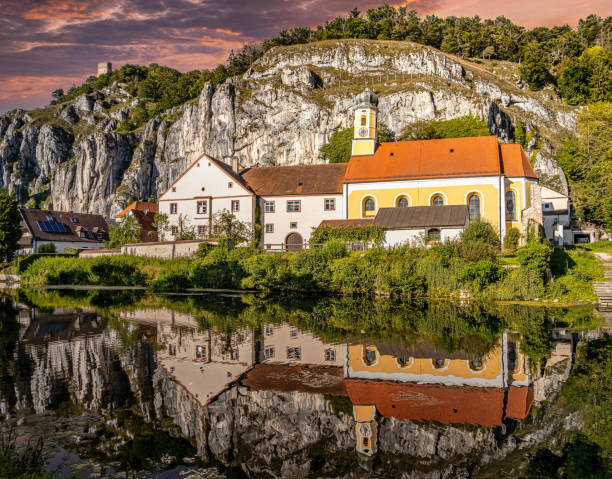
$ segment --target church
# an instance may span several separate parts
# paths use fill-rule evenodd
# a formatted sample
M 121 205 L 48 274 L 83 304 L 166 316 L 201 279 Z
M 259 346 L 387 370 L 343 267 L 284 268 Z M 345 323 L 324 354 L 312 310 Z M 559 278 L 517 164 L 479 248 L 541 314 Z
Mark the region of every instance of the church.
M 443 241 L 457 236 L 469 221 L 482 219 L 492 224 L 503 238 L 507 230 L 513 227 L 524 233 L 530 221 L 542 226 L 542 202 L 538 178 L 520 144 L 500 144 L 496 136 L 377 143 L 378 98 L 368 87 L 355 98 L 351 155 L 349 163 L 334 164 L 239 168 L 237 160 L 231 166 L 205 155 L 197 159 L 159 198 L 159 211 L 168 215 L 173 234 L 178 232 L 178 217 L 183 214 L 200 237 L 215 236 L 214 214 L 225 209 L 249 224 L 262 226 L 262 246 L 268 250 L 301 249 L 307 245 L 313 228 L 322 225 L 332 226 L 371 225 L 385 227 L 386 245 L 393 246 L 424 238 L 428 242 Z

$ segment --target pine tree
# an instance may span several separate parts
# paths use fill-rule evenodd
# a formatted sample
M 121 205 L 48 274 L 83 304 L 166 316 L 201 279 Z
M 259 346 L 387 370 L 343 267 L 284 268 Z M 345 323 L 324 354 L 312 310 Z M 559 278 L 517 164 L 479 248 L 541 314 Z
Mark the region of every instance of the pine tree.
M 531 90 L 537 90 L 542 88 L 550 79 L 550 74 L 548 68 L 548 60 L 544 52 L 538 44 L 530 44 L 526 49 L 524 55 L 523 62 L 520 68 L 521 78 L 527 82 Z

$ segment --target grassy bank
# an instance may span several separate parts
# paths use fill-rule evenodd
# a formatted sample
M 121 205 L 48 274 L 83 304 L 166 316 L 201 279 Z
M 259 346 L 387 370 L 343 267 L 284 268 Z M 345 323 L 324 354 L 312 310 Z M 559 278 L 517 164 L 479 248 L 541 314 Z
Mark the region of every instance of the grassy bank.
M 217 246 L 203 245 L 194 259 L 166 260 L 127 256 L 88 258 L 40 258 L 22 274 L 22 284 L 27 287 L 46 285 L 91 285 L 144 286 L 158 292 L 176 292 L 191 288 L 247 289 L 285 294 L 301 292 L 355 296 L 386 296 L 408 300 L 421 297 L 449 298 L 466 297 L 494 300 L 559 300 L 565 303 L 590 302 L 596 300 L 591 287 L 592 281 L 603 278 L 603 271 L 592 252 L 584 248 L 554 250 L 542 242 L 531 240 L 514 255 L 500 255 L 495 234 L 489 237 L 485 227 L 479 226 L 480 230 L 467 231 L 460 240 L 430 247 L 404 247 L 393 249 L 375 248 L 365 252 L 349 253 L 343 243 L 332 240 L 319 249 L 269 254 L 247 247 L 228 250 L 224 243 Z

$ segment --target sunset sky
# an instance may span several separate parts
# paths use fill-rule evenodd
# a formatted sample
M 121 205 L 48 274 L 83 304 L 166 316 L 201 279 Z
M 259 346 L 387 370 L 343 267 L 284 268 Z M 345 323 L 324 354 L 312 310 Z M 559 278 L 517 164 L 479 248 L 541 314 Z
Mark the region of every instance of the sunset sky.
M 153 62 L 174 67 L 182 71 L 212 67 L 225 60 L 230 50 L 240 48 L 243 44 L 275 35 L 279 30 L 295 26 L 315 26 L 339 15 L 344 15 L 355 6 L 362 10 L 383 4 L 382 0 L 112 0 L 2 0 L 0 12 L 0 113 L 15 108 L 32 108 L 46 105 L 50 100 L 50 92 L 58 88 L 68 89 L 73 83 L 80 84 L 88 75 L 95 74 L 97 61 L 111 61 L 115 69 L 126 63 L 148 64 Z M 593 12 L 604 17 L 612 14 L 612 2 L 608 0 L 515 0 L 508 2 L 485 0 L 413 0 L 406 2 L 389 2 L 398 5 L 405 5 L 424 14 L 467 16 L 478 15 L 483 18 L 494 18 L 503 15 L 526 27 L 566 24 L 575 27 L 579 19 Z

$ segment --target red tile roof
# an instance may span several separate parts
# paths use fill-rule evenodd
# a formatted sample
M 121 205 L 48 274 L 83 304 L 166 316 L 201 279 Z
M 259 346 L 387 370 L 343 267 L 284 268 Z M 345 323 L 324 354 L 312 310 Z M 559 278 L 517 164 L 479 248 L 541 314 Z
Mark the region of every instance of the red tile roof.
M 352 157 L 344 179 L 346 183 L 426 178 L 439 178 L 500 175 L 501 165 L 497 136 L 486 137 L 474 137 L 382 143 L 378 146 L 374 155 L 365 157 Z
M 240 175 L 253 191 L 258 195 L 272 196 L 277 195 L 324 194 L 341 194 L 343 189 L 343 182 L 347 166 L 346 162 L 338 164 L 303 165 L 287 166 L 255 167 L 242 170 Z
M 253 390 L 281 391 L 286 392 L 295 391 L 322 394 L 347 395 L 344 385 L 343 367 L 308 365 L 293 365 L 274 363 L 259 363 L 247 375 L 241 383 Z
M 153 213 L 158 213 L 159 208 L 157 203 L 152 203 L 139 201 L 135 201 L 129 205 L 115 217 L 120 218 L 126 215 L 129 211 L 134 210 L 145 211 L 149 211 Z
M 151 211 L 142 211 L 137 209 L 133 209 L 131 214 L 136 218 L 141 227 L 140 238 L 141 242 L 145 243 L 148 242 L 157 242 L 158 238 L 156 226 L 155 228 L 154 224 L 155 212 Z
M 519 144 L 502 144 L 500 147 L 504 174 L 508 177 L 525 177 L 538 179 L 538 177 L 531 165 L 521 145 Z
M 508 394 L 506 410 L 506 416 L 517 419 L 524 419 L 528 415 L 534 399 L 534 390 L 533 386 L 520 387 L 510 386 L 508 390 Z

